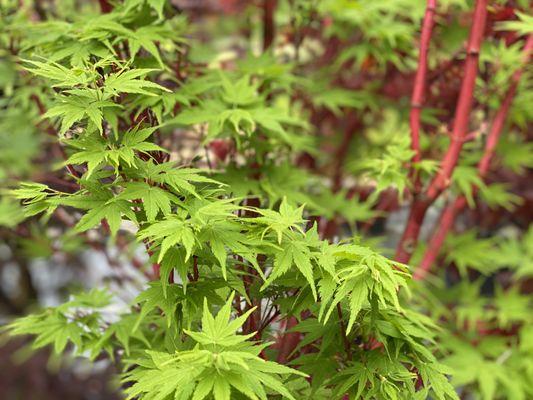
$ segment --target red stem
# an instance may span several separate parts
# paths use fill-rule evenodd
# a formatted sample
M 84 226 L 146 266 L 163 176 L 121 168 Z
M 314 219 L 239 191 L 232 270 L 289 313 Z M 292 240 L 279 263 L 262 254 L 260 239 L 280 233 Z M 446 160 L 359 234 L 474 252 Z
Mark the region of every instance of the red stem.
M 420 127 L 421 123 L 420 118 L 427 86 L 428 58 L 429 47 L 435 22 L 434 20 L 437 4 L 437 0 L 428 0 L 422 26 L 419 54 L 418 66 L 415 79 L 411 101 L 410 121 L 411 135 L 411 146 L 414 153 L 411 168 L 411 176 L 416 176 L 414 184 L 415 193 L 419 192 L 421 188 L 421 183 L 419 175 L 414 172 L 413 167 L 413 163 L 421 161 L 420 138 Z
M 473 18 L 473 23 L 468 42 L 466 59 L 464 67 L 465 71 L 455 113 L 455 117 L 451 137 L 451 143 L 442 161 L 440 170 L 430 185 L 427 192 L 429 199 L 433 201 L 451 184 L 450 179 L 457 162 L 466 136 L 468 132 L 469 118 L 472 107 L 474 90 L 478 71 L 478 63 L 480 47 L 483 40 L 487 13 L 487 0 L 476 0 L 476 5 Z
M 478 70 L 479 51 L 483 39 L 487 14 L 487 0 L 476 0 L 473 22 L 468 41 L 466 58 L 464 66 L 465 71 L 456 108 L 450 145 L 442 160 L 440 170 L 430 184 L 427 191 L 413 201 L 407 224 L 397 249 L 395 259 L 402 263 L 408 263 L 417 243 L 419 234 L 427 209 L 450 184 L 450 179 L 459 157 L 465 137 L 468 132 L 469 118 L 472 106 L 474 89 Z
M 443 211 L 436 229 L 431 239 L 423 259 L 414 275 L 414 279 L 421 280 L 426 276 L 439 254 L 440 250 L 448 232 L 452 228 L 455 218 L 464 208 L 467 204 L 465 196 L 459 196 L 455 201 L 447 206 Z M 511 84 L 498 111 L 495 116 L 487 138 L 483 155 L 478 164 L 478 171 L 481 179 L 484 179 L 489 170 L 490 164 L 495 152 L 496 146 L 502 133 L 506 118 L 515 96 L 518 85 L 523 72 L 523 68 L 519 68 L 513 75 L 511 79 Z M 524 64 L 528 63 L 531 52 L 533 48 L 533 35 L 529 35 L 523 50 Z

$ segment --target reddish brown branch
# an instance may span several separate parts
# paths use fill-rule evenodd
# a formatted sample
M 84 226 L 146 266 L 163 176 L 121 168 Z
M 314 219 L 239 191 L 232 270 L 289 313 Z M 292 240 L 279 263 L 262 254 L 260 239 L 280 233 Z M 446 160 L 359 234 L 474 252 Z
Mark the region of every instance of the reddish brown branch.
M 198 258 L 197 256 L 193 256 L 193 281 L 198 281 L 199 279 L 199 273 L 198 262 Z
M 264 51 L 271 47 L 274 40 L 275 34 L 275 28 L 274 13 L 276 6 L 276 0 L 263 0 L 263 51 Z
M 423 21 L 420 42 L 418 66 L 415 79 L 411 101 L 410 119 L 411 139 L 411 146 L 414 153 L 411 168 L 411 174 L 414 178 L 414 187 L 415 193 L 419 192 L 421 187 L 421 183 L 419 175 L 415 173 L 413 163 L 421 161 L 420 138 L 420 127 L 421 123 L 420 118 L 427 86 L 428 58 L 429 47 L 434 25 L 434 20 L 437 4 L 437 0 L 428 0 L 425 15 Z
M 342 310 L 340 303 L 337 303 L 337 306 L 336 306 L 339 319 L 340 330 L 341 338 L 342 338 L 345 350 L 348 360 L 351 360 L 352 358 L 351 346 L 349 340 L 347 336 L 346 325 L 345 327 Z
M 409 261 L 417 243 L 420 231 L 427 209 L 450 184 L 451 176 L 456 165 L 466 136 L 468 132 L 469 119 L 473 101 L 473 95 L 478 69 L 479 52 L 484 35 L 485 25 L 487 14 L 487 0 L 476 0 L 474 15 L 467 46 L 467 54 L 464 66 L 464 74 L 456 107 L 450 146 L 442 160 L 439 171 L 430 184 L 427 191 L 414 199 L 406 227 L 397 248 L 395 259 L 400 262 L 405 263 Z
M 467 203 L 465 196 L 459 196 L 454 202 L 449 204 L 443 211 L 436 229 L 431 239 L 423 259 L 414 275 L 414 279 L 421 280 L 426 276 L 437 257 L 448 232 L 452 228 L 455 218 L 465 207 Z M 516 93 L 519 82 L 523 72 L 523 68 L 519 68 L 513 75 L 511 79 L 511 84 L 498 111 L 495 116 L 485 144 L 484 153 L 478 165 L 478 171 L 481 179 L 484 179 L 489 170 L 490 164 L 495 152 L 496 146 L 502 133 L 506 118 Z M 523 61 L 525 65 L 529 62 L 530 54 L 533 48 L 533 35 L 529 35 L 523 50 Z
M 99 0 L 99 2 L 100 8 L 102 13 L 108 13 L 112 11 L 113 9 L 113 5 L 108 1 L 110 0 Z

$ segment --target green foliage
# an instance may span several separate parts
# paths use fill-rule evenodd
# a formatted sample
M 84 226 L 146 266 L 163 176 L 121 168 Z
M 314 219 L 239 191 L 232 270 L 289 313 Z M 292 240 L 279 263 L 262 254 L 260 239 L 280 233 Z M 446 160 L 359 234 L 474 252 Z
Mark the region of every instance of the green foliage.
M 423 110 L 421 140 L 425 159 L 413 164 L 406 94 L 386 95 L 415 74 L 417 52 L 415 44 L 424 10 L 422 1 L 279 0 L 274 21 L 278 26 L 274 47 L 259 54 L 258 10 L 251 6 L 213 22 L 210 18 L 187 18 L 187 10 L 163 0 L 110 1 L 109 12 L 97 11 L 96 1 L 41 10 L 5 0 L 0 28 L 0 183 L 0 227 L 15 251 L 31 258 L 95 251 L 115 250 L 138 270 L 137 292 L 117 309 L 119 290 L 111 285 L 74 296 L 64 303 L 13 320 L 5 328 L 10 335 L 32 335 L 34 349 L 51 346 L 55 353 L 112 361 L 120 374 L 124 394 L 131 399 L 159 400 L 300 399 L 458 399 L 459 387 L 484 400 L 533 397 L 530 296 L 518 287 L 533 275 L 533 230 L 489 235 L 477 228 L 449 236 L 440 252 L 442 268 L 427 283 L 412 282 L 411 267 L 382 256 L 375 243 L 391 244 L 380 225 L 414 195 L 413 171 L 425 188 L 441 167 L 437 154 L 445 152 L 451 138 L 445 134 L 447 114 L 438 99 L 446 89 L 435 84 L 427 97 L 434 101 Z M 524 202 L 513 185 L 482 179 L 476 167 L 486 138 L 480 133 L 467 146 L 449 182 L 452 196 L 465 196 L 471 210 L 484 203 L 497 212 L 511 212 Z M 483 49 L 472 126 L 494 114 L 521 59 L 522 40 L 510 45 L 500 38 L 488 40 Z M 525 71 L 505 137 L 499 142 L 494 164 L 506 172 L 525 175 L 531 166 L 531 145 L 517 128 L 529 125 L 527 106 L 531 74 Z M 464 41 L 467 32 L 459 26 L 469 1 L 439 1 L 438 18 L 450 15 L 450 27 L 438 24 L 439 42 L 432 45 L 429 65 L 432 70 Z M 518 19 L 498 24 L 500 29 L 529 34 L 530 16 L 517 12 Z M 231 9 L 241 2 L 220 2 Z M 431 136 L 430 128 L 443 130 Z
M 238 331 L 252 312 L 253 308 L 242 315 L 232 320 L 231 313 L 233 294 L 228 300 L 215 317 L 210 313 L 208 302 L 204 299 L 201 332 L 185 330 L 183 331 L 191 340 L 183 350 L 177 350 L 175 354 L 147 351 L 147 358 L 135 362 L 139 367 L 126 374 L 125 381 L 135 383 L 126 391 L 130 398 L 135 398 L 141 394 L 144 399 L 164 399 L 170 395 L 176 399 L 205 399 L 211 394 L 217 400 L 227 400 L 240 397 L 237 392 L 249 399 L 267 399 L 267 391 L 281 394 L 286 398 L 295 399 L 284 386 L 280 375 L 298 374 L 306 376 L 295 370 L 273 362 L 264 360 L 257 355 L 269 344 L 255 345 L 247 340 L 256 334 L 253 332 L 247 335 L 237 335 Z

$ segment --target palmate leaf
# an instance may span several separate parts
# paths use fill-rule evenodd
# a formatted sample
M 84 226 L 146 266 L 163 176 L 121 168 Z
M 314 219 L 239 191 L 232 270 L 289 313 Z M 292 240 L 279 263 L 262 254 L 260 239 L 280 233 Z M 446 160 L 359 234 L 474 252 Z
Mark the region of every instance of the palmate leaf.
M 533 276 L 533 226 L 530 226 L 528 230 L 519 241 L 513 237 L 499 242 L 498 251 L 495 255 L 496 258 L 495 262 L 502 266 L 511 268 L 514 272 L 514 279 L 521 279 Z
M 264 191 L 268 197 L 270 204 L 274 204 L 286 198 L 288 203 L 300 205 L 304 204 L 314 209 L 319 207 L 315 201 L 317 196 L 310 196 L 307 192 L 307 188 L 312 185 L 320 186 L 320 183 L 309 173 L 302 169 L 295 168 L 288 162 L 282 163 L 267 163 L 261 167 L 264 175 L 259 182 L 252 180 L 248 183 L 241 180 L 246 179 L 238 174 L 233 180 L 231 175 L 232 171 L 227 171 L 222 178 L 226 180 L 230 178 L 229 183 L 232 189 L 237 185 L 248 184 L 248 191 L 254 193 L 260 190 Z M 244 174 L 249 175 L 248 169 L 244 169 Z M 253 187 L 257 184 L 261 187 L 259 188 Z
M 353 90 L 349 90 L 337 88 L 321 88 L 321 92 L 313 93 L 313 101 L 317 106 L 321 106 L 327 108 L 337 115 L 341 114 L 342 108 L 350 108 L 359 109 L 368 107 L 369 103 L 372 107 L 376 107 L 376 101 L 373 97 L 373 93 L 364 91 L 358 92 Z
M 228 123 L 236 133 L 250 136 L 256 129 L 256 124 L 252 116 L 249 111 L 240 109 L 231 109 L 222 111 L 214 120 L 213 123 L 209 123 L 209 129 L 207 139 L 211 139 L 217 137 L 224 129 L 225 124 Z
M 409 184 L 408 174 L 405 170 L 405 163 L 411 160 L 414 153 L 410 146 L 410 139 L 408 134 L 400 126 L 400 131 L 395 127 L 394 135 L 387 131 L 391 129 L 388 125 L 396 119 L 387 117 L 385 122 L 383 128 L 370 133 L 376 135 L 380 134 L 385 137 L 389 137 L 390 143 L 386 144 L 383 152 L 380 152 L 378 157 L 372 158 L 368 157 L 352 161 L 349 165 L 356 172 L 362 173 L 375 181 L 376 185 L 376 189 L 372 194 L 370 198 L 373 200 L 381 191 L 391 188 L 396 188 L 401 197 L 404 191 Z
M 517 11 L 515 12 L 519 19 L 514 21 L 510 21 L 500 22 L 497 27 L 497 29 L 504 30 L 515 31 L 521 35 L 525 35 L 529 34 L 533 32 L 533 16 Z
M 268 286 L 279 277 L 288 272 L 293 265 L 303 275 L 309 285 L 315 299 L 317 299 L 317 293 L 314 279 L 313 266 L 310 260 L 311 258 L 311 252 L 305 241 L 287 240 L 279 251 L 275 253 L 274 269 L 264 284 L 262 288 L 266 288 Z
M 130 46 L 131 55 L 132 59 L 137 54 L 141 47 L 151 54 L 157 61 L 162 69 L 165 67 L 156 43 L 164 41 L 164 37 L 160 35 L 161 28 L 157 26 L 146 26 L 138 29 L 127 39 Z M 164 27 L 162 31 L 165 31 Z
M 58 99 L 57 104 L 48 110 L 42 117 L 49 118 L 59 117 L 61 121 L 61 126 L 60 133 L 63 134 L 75 123 L 87 117 L 102 134 L 103 108 L 116 107 L 120 108 L 121 106 L 109 101 L 98 100 L 98 94 L 91 90 L 76 91 L 77 95 L 62 96 Z
M 210 312 L 208 304 L 205 300 L 202 321 L 202 331 L 185 331 L 197 344 L 193 350 L 178 351 L 174 354 L 158 352 L 147 352 L 148 360 L 138 360 L 138 366 L 134 370 L 125 375 L 124 381 L 134 383 L 126 390 L 128 398 L 153 399 L 163 399 L 170 395 L 177 399 L 204 399 L 210 394 L 217 400 L 231 400 L 233 390 L 250 399 L 257 400 L 268 400 L 265 388 L 278 393 L 289 399 L 295 400 L 291 393 L 285 388 L 280 378 L 281 375 L 297 374 L 303 376 L 304 374 L 285 366 L 259 358 L 258 354 L 265 345 L 254 345 L 247 340 L 254 335 L 238 335 L 237 333 L 253 309 L 235 319 L 231 319 L 232 294 L 215 318 Z
M 53 62 L 59 62 L 64 61 L 67 59 L 73 67 L 81 68 L 87 64 L 91 56 L 96 56 L 103 59 L 111 57 L 111 51 L 102 44 L 94 41 L 80 41 L 74 38 L 70 38 L 59 44 L 57 52 L 55 51 L 49 55 L 49 60 Z M 70 25 L 67 29 L 73 27 Z
M 455 263 L 458 268 L 460 273 L 465 276 L 467 272 L 467 268 L 472 268 L 484 274 L 488 274 L 500 267 L 495 261 L 499 259 L 498 255 L 499 251 L 494 238 L 478 238 L 476 230 L 471 230 L 459 235 L 448 236 L 445 243 L 446 257 L 449 262 Z
M 159 127 L 153 127 L 140 129 L 140 126 L 137 126 L 132 129 L 128 130 L 123 136 L 120 142 L 121 143 L 120 147 L 112 149 L 108 152 L 110 160 L 114 161 L 115 165 L 119 164 L 120 160 L 124 161 L 128 167 L 133 167 L 138 165 L 139 158 L 135 156 L 137 151 L 138 152 L 149 155 L 149 152 L 158 152 L 167 153 L 167 151 L 158 145 L 147 140 Z
M 471 208 L 474 207 L 474 200 L 473 195 L 474 187 L 476 187 L 484 189 L 485 185 L 482 180 L 476 168 L 468 166 L 460 166 L 455 167 L 452 177 L 452 181 L 458 188 L 461 193 L 466 197 L 468 204 Z
M 533 143 L 524 140 L 521 136 L 515 135 L 504 135 L 498 143 L 497 149 L 497 153 L 501 161 L 502 166 L 509 169 L 518 174 L 522 174 L 529 168 L 533 168 Z
M 396 357 L 382 357 L 378 351 L 373 350 L 366 353 L 363 361 L 350 362 L 347 366 L 331 379 L 331 383 L 335 384 L 335 398 L 340 398 L 346 393 L 350 393 L 350 398 L 379 399 L 387 400 L 410 399 L 417 398 L 415 384 L 417 375 L 408 369 L 404 362 L 408 361 L 402 356 Z
M 473 388 L 478 397 L 484 400 L 492 400 L 500 398 L 509 398 L 524 399 L 528 398 L 529 384 L 528 380 L 520 379 L 520 373 L 509 357 L 495 358 L 489 350 L 505 351 L 506 347 L 497 345 L 500 338 L 489 337 L 483 338 L 474 346 L 459 337 L 451 337 L 445 336 L 443 344 L 452 353 L 443 359 L 442 363 L 453 371 L 451 383 L 455 386 L 461 386 L 468 385 Z
M 186 250 L 185 262 L 192 255 L 194 250 L 202 247 L 202 243 L 210 242 L 213 254 L 221 264 L 225 271 L 225 244 L 232 248 L 249 260 L 251 254 L 256 254 L 247 249 L 242 243 L 244 236 L 238 234 L 235 222 L 229 222 L 232 220 L 236 221 L 237 217 L 232 213 L 238 208 L 233 203 L 233 199 L 219 200 L 214 202 L 203 199 L 194 199 L 186 204 L 179 204 L 187 209 L 179 209 L 176 214 L 167 216 L 164 220 L 153 223 L 138 233 L 138 237 L 142 240 L 156 241 L 160 246 L 158 262 L 162 260 L 169 249 L 178 244 Z M 221 229 L 225 226 L 231 227 L 234 232 L 226 237 Z M 221 234 L 220 238 L 217 232 Z
M 116 322 L 110 325 L 94 347 L 96 351 L 93 352 L 92 357 L 96 357 L 98 354 L 100 349 L 104 348 L 107 343 L 114 337 L 123 348 L 127 356 L 129 356 L 132 348 L 131 344 L 133 340 L 141 342 L 144 347 L 149 349 L 152 346 L 141 329 L 136 329 L 137 320 L 137 316 L 133 315 L 124 315 Z
M 121 216 L 124 215 L 128 217 L 131 221 L 136 221 L 136 217 L 131 208 L 131 204 L 122 200 L 113 200 L 109 201 L 103 201 L 98 205 L 87 212 L 74 227 L 77 232 L 83 232 L 96 226 L 104 219 L 107 221 L 110 231 L 113 236 L 118 232 L 122 220 Z
M 156 97 L 150 96 L 151 97 L 145 96 L 134 99 L 131 100 L 138 110 L 135 116 L 137 119 L 146 110 L 151 110 L 157 118 L 158 123 L 163 124 L 164 120 L 166 122 L 168 116 L 173 115 L 176 106 L 190 106 L 193 98 L 180 91 L 178 92 L 169 93 L 165 92 Z
M 256 252 L 249 249 L 253 244 L 242 231 L 242 227 L 239 223 L 229 220 L 219 221 L 215 223 L 205 225 L 198 236 L 202 242 L 209 242 L 208 246 L 215 257 L 221 266 L 223 279 L 227 279 L 227 260 L 231 252 L 240 256 L 252 263 L 259 274 L 264 278 L 263 272 L 256 262 Z
M 101 188 L 96 189 L 92 192 L 79 192 L 74 195 L 66 197 L 60 197 L 53 200 L 54 204 L 74 207 L 87 210 L 86 214 L 80 219 L 74 228 L 76 232 L 83 232 L 92 228 L 99 224 L 104 219 L 107 221 L 110 231 L 113 236 L 117 233 L 121 223 L 123 215 L 133 222 L 137 223 L 137 217 L 132 209 L 132 205 L 127 201 L 114 197 L 110 191 Z
M 258 82 L 252 82 L 250 76 L 246 75 L 235 81 L 230 80 L 227 74 L 222 72 L 219 74 L 222 85 L 222 100 L 228 104 L 234 106 L 248 106 L 258 102 Z
M 427 386 L 430 386 L 437 399 L 441 400 L 452 399 L 456 400 L 459 398 L 454 388 L 444 374 L 452 374 L 453 370 L 437 363 L 425 363 L 418 366 L 418 370 L 422 379 Z
M 161 247 L 159 251 L 158 262 L 161 261 L 169 249 L 177 244 L 182 245 L 186 251 L 186 257 L 185 261 L 187 261 L 192 254 L 196 241 L 195 235 L 190 224 L 190 221 L 186 221 L 178 216 L 172 215 L 164 219 L 164 220 L 153 223 L 146 228 L 139 232 L 138 237 L 142 240 L 150 239 L 151 240 L 157 240 L 161 242 Z
M 107 306 L 110 301 L 110 295 L 104 290 L 93 289 L 92 291 L 74 296 L 68 301 L 55 308 L 49 308 L 38 313 L 19 318 L 7 326 L 7 330 L 10 335 L 35 335 L 32 347 L 36 349 L 51 345 L 57 354 L 64 352 L 68 343 L 74 345 L 75 354 L 81 354 L 93 346 L 100 333 L 101 324 L 100 313 L 101 308 Z M 84 314 L 77 314 L 76 310 L 83 310 Z
M 496 295 L 494 300 L 495 314 L 500 326 L 504 328 L 508 328 L 513 324 L 520 323 L 527 324 L 532 322 L 531 311 L 532 300 L 530 296 L 519 293 L 518 288 L 514 287 L 509 290 L 505 291 L 500 287 L 496 287 Z
M 61 87 L 66 87 L 71 88 L 77 86 L 84 86 L 93 80 L 94 76 L 86 70 L 74 68 L 70 69 L 56 63 L 50 62 L 44 62 L 28 60 L 22 60 L 30 65 L 34 68 L 25 68 L 30 72 L 35 75 L 47 78 L 54 82 L 52 86 Z
M 73 139 L 66 141 L 69 145 L 74 147 L 77 151 L 73 154 L 65 161 L 65 165 L 80 164 L 87 163 L 87 179 L 97 170 L 97 168 L 107 161 L 108 151 L 108 147 L 104 140 L 100 136 L 86 134 L 80 139 Z
M 303 206 L 297 208 L 290 206 L 286 198 L 284 198 L 281 203 L 277 212 L 272 210 L 264 209 L 258 209 L 257 212 L 262 215 L 254 219 L 254 223 L 258 223 L 267 227 L 263 230 L 263 236 L 269 231 L 271 230 L 275 232 L 277 236 L 278 243 L 282 242 L 283 234 L 293 228 L 298 230 L 303 233 L 301 226 L 305 221 L 302 216 L 303 214 Z
M 325 191 L 318 196 L 313 197 L 314 203 L 314 207 L 323 215 L 331 219 L 335 217 L 335 215 L 340 215 L 350 222 L 361 221 L 367 221 L 379 215 L 379 212 L 373 209 L 374 207 L 373 201 L 359 201 L 356 197 L 350 198 L 347 194 L 347 190 L 345 189 L 335 193 Z
M 205 186 L 213 186 L 220 187 L 222 184 L 201 174 L 201 170 L 193 168 L 178 168 L 172 163 L 162 163 L 164 164 L 152 165 L 148 171 L 147 177 L 148 177 L 155 182 L 168 185 L 176 192 L 182 194 L 192 194 L 199 198 L 195 185 L 202 184 Z
M 69 139 L 64 142 L 77 150 L 65 162 L 66 165 L 71 164 L 87 164 L 87 180 L 91 177 L 94 172 L 110 164 L 117 170 L 119 166 L 128 168 L 136 166 L 136 161 L 135 152 L 147 154 L 153 151 L 160 151 L 165 152 L 165 150 L 153 143 L 144 140 L 152 134 L 156 128 L 138 129 L 138 127 L 128 131 L 124 134 L 120 144 L 118 145 L 108 143 L 103 137 L 93 132 L 87 132 L 81 137 L 77 139 Z
M 154 82 L 142 79 L 150 73 L 156 71 L 153 69 L 132 69 L 130 70 L 124 70 L 116 74 L 111 74 L 106 78 L 104 88 L 104 93 L 108 93 L 112 95 L 117 95 L 121 93 L 128 93 L 141 94 L 149 96 L 156 96 L 160 91 L 170 92 L 170 90 Z M 155 91 L 146 90 L 148 89 L 151 89 Z
M 164 190 L 158 187 L 150 185 L 144 182 L 128 182 L 124 184 L 124 189 L 115 199 L 116 201 L 123 200 L 141 200 L 146 216 L 148 222 L 154 222 L 160 211 L 163 216 L 171 214 L 171 204 L 181 202 L 178 198 Z
M 155 183 L 169 191 L 173 191 L 177 194 L 186 196 L 191 194 L 197 198 L 201 198 L 199 193 L 205 189 L 210 192 L 215 188 L 221 188 L 223 184 L 204 175 L 202 170 L 196 168 L 182 167 L 177 166 L 174 162 L 156 163 L 151 159 L 146 161 L 142 160 L 137 157 L 128 172 L 128 174 L 136 178 Z M 132 149 L 137 150 L 141 144 L 142 147 L 148 142 L 141 142 L 140 145 L 134 145 Z
M 66 317 L 59 313 L 55 312 L 48 313 L 50 314 L 30 315 L 19 319 L 10 326 L 10 331 L 12 335 L 20 335 L 27 334 L 36 335 L 32 346 L 37 349 L 48 345 L 53 344 L 55 353 L 61 353 L 65 348 L 68 342 L 70 341 L 80 348 L 82 347 L 82 337 L 86 334 L 83 328 L 74 322 L 70 322 Z
M 511 212 L 515 207 L 523 202 L 522 198 L 516 195 L 509 191 L 508 185 L 504 184 L 493 183 L 489 185 L 484 185 L 481 187 L 480 194 L 483 200 L 483 201 L 487 203 L 489 207 L 494 208 L 501 207 Z
M 276 134 L 284 142 L 292 146 L 296 145 L 294 137 L 289 135 L 285 127 L 297 127 L 303 129 L 307 128 L 306 122 L 298 117 L 287 114 L 287 110 L 270 107 L 253 108 L 250 111 L 252 119 L 260 126 Z
M 143 319 L 153 310 L 157 308 L 161 309 L 164 314 L 166 322 L 166 326 L 170 327 L 172 323 L 176 321 L 175 312 L 180 303 L 185 300 L 185 294 L 182 287 L 175 285 L 170 286 L 163 290 L 159 282 L 155 282 L 150 285 L 150 287 L 139 295 L 134 302 L 141 304 L 141 310 L 132 329 L 133 332 L 137 330 Z
M 336 246 L 334 254 L 337 266 L 337 283 L 329 276 L 324 277 L 320 283 L 322 298 L 319 319 L 328 320 L 337 304 L 345 300 L 350 311 L 348 334 L 362 308 L 369 303 L 369 299 L 376 298 L 383 309 L 391 308 L 397 310 L 401 310 L 398 294 L 400 287 L 408 291 L 407 282 L 408 273 L 405 265 L 393 262 L 366 247 L 348 244 Z
M 160 18 L 164 17 L 163 16 L 163 11 L 165 3 L 165 0 L 125 0 L 124 4 L 126 11 L 130 11 L 132 9 L 137 8 L 143 5 L 143 4 L 147 4 L 155 10 Z
M 159 281 L 150 282 L 149 287 L 135 298 L 134 303 L 140 305 L 140 312 L 135 315 L 135 326 L 132 328 L 134 332 L 143 326 L 150 331 L 150 325 L 157 322 L 164 330 L 175 331 L 179 326 L 181 334 L 181 327 L 191 327 L 193 321 L 197 321 L 202 313 L 202 305 L 205 299 L 213 306 L 218 306 L 224 303 L 224 299 L 217 294 L 217 290 L 226 286 L 223 280 L 215 279 L 203 280 L 195 282 L 194 285 L 180 284 L 169 284 L 168 279 L 165 283 L 161 278 Z M 174 349 L 177 344 L 173 344 Z

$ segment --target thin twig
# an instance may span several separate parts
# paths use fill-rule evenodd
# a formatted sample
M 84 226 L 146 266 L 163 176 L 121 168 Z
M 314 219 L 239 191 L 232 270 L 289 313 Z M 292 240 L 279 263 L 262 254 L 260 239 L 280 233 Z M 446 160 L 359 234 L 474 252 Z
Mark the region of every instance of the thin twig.
M 345 350 L 348 360 L 351 360 L 352 358 L 351 348 L 349 340 L 347 336 L 346 325 L 345 327 L 342 310 L 340 303 L 337 303 L 337 307 L 336 305 L 339 321 L 341 337 L 343 341 Z

